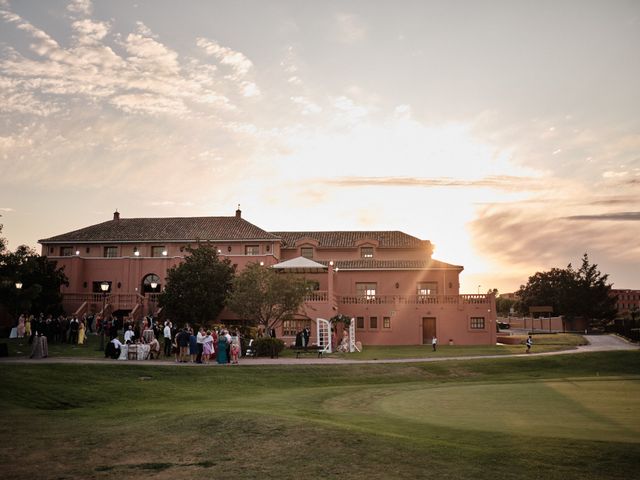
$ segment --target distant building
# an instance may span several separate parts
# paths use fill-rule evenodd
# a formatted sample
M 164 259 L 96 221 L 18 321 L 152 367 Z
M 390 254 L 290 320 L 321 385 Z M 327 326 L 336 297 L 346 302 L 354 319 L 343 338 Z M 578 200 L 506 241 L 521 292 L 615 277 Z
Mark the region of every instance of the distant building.
M 302 275 L 313 281 L 316 289 L 310 293 L 296 318 L 284 321 L 278 328 L 277 335 L 289 343 L 302 328 L 309 326 L 314 334 L 316 318 L 329 319 L 338 313 L 355 318 L 358 340 L 364 344 L 397 345 L 431 344 L 432 337 L 437 336 L 440 343 L 471 344 L 494 344 L 496 336 L 495 296 L 491 294 L 459 294 L 459 276 L 464 267 L 432 259 L 432 243 L 398 231 L 354 231 L 268 232 L 243 219 L 238 208 L 234 217 L 122 218 L 116 211 L 112 220 L 41 240 L 42 253 L 64 267 L 70 285 L 63 288 L 63 305 L 68 313 L 100 312 L 105 302 L 107 311 L 136 318 L 151 313 L 158 313 L 157 298 L 163 288 L 168 269 L 183 261 L 186 247 L 203 244 L 215 247 L 221 257 L 228 257 L 239 271 L 252 262 L 263 262 L 265 266 Z M 217 321 L 228 324 L 251 322 L 224 309 Z M 103 283 L 107 289 L 104 295 L 101 289 Z
M 610 294 L 616 298 L 616 307 L 618 316 L 627 316 L 632 311 L 636 310 L 636 311 L 640 310 L 640 290 L 622 289 L 612 289 Z

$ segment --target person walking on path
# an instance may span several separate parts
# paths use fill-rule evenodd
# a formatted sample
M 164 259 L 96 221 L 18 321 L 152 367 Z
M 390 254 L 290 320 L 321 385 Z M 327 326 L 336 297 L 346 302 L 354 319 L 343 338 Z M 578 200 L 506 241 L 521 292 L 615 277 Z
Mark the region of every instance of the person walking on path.
M 530 353 L 532 345 L 532 337 L 533 336 L 529 335 L 526 341 L 526 353 Z
M 432 348 L 434 352 L 436 351 L 437 347 L 437 337 L 434 336 L 432 339 Z

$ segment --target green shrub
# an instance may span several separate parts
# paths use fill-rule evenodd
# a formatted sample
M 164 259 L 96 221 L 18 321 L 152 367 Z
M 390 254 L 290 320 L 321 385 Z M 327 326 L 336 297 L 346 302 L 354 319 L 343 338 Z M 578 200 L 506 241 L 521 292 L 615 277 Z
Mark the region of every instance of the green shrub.
M 284 342 L 280 339 L 268 337 L 262 337 L 254 340 L 253 347 L 256 352 L 256 356 L 272 356 L 270 357 L 278 356 L 285 346 Z

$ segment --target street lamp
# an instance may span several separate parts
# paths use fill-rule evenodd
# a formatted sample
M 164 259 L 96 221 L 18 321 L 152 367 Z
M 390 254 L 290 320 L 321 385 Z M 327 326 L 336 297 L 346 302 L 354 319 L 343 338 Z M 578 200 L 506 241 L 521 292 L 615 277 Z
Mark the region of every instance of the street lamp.
M 480 294 L 480 291 L 481 285 L 478 285 L 478 294 Z
M 100 285 L 102 292 L 103 301 L 102 316 L 101 336 L 100 339 L 100 351 L 104 351 L 105 347 L 104 342 L 104 331 L 106 324 L 105 318 L 106 298 L 107 291 L 108 291 L 110 286 L 108 282 L 104 281 Z
M 18 280 L 18 281 L 15 282 L 15 287 L 17 290 L 17 294 L 16 298 L 17 298 L 16 306 L 17 310 L 16 314 L 19 316 L 21 314 L 20 309 L 20 293 L 23 286 L 22 282 Z

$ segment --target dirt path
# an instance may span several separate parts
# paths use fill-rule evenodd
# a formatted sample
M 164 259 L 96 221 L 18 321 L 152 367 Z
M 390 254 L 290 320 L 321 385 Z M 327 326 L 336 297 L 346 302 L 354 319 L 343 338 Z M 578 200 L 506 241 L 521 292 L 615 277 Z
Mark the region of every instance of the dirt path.
M 371 360 L 356 360 L 332 358 L 328 357 L 322 358 L 293 358 L 289 357 L 273 359 L 269 358 L 242 358 L 239 366 L 262 365 L 290 365 L 367 364 L 416 363 L 432 362 L 454 360 L 463 360 L 543 356 L 552 355 L 562 355 L 605 351 L 640 350 L 639 346 L 628 342 L 620 337 L 609 335 L 585 335 L 584 337 L 589 341 L 589 345 L 580 346 L 576 348 L 560 351 L 524 354 L 493 355 L 457 357 L 413 358 Z M 131 365 L 132 362 L 98 358 L 94 359 L 65 357 L 49 358 L 35 360 L 22 357 L 20 358 L 0 358 L 0 364 L 37 364 L 45 363 L 68 364 L 110 364 Z M 135 365 L 162 365 L 167 366 L 171 365 L 183 367 L 205 368 L 222 367 L 214 363 L 207 365 L 184 363 L 180 364 L 173 361 L 172 360 L 135 361 Z M 230 368 L 236 367 L 230 364 Z

